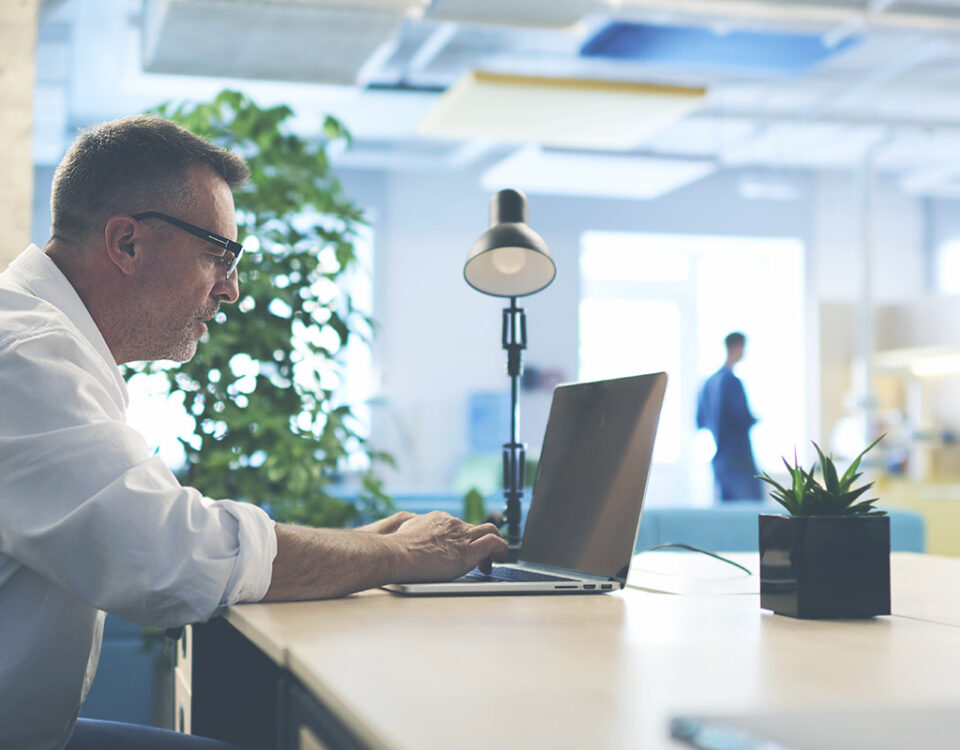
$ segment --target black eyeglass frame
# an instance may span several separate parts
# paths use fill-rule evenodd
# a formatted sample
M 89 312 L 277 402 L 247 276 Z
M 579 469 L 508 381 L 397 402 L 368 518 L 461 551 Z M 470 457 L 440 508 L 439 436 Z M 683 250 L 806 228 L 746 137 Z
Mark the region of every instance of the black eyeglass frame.
M 147 211 L 132 216 L 133 219 L 138 221 L 148 218 L 156 218 L 171 224 L 195 236 L 219 247 L 223 251 L 217 257 L 223 257 L 224 253 L 231 253 L 233 257 L 228 265 L 226 276 L 229 278 L 235 270 L 244 252 L 243 246 L 239 243 L 166 214 L 154 211 Z

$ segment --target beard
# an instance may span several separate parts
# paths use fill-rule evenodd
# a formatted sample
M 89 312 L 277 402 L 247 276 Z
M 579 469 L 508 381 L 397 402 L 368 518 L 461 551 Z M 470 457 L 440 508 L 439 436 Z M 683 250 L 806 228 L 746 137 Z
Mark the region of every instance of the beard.
M 199 337 L 193 335 L 192 331 L 185 329 L 181 338 L 175 343 L 167 354 L 160 358 L 182 363 L 189 361 L 195 356 L 198 347 Z
M 205 323 L 200 322 L 200 317 L 205 320 L 213 317 L 218 311 L 220 305 L 206 305 L 198 311 L 190 315 L 188 319 L 181 317 L 164 326 L 162 330 L 155 332 L 152 344 L 141 358 L 146 361 L 163 360 L 169 360 L 177 362 L 187 362 L 195 356 L 200 338 L 206 330 Z

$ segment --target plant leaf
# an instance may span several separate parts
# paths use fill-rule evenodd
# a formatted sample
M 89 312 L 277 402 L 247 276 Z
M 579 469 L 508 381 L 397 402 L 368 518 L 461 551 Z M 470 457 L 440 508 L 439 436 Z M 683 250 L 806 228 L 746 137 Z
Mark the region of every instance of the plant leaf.
M 833 495 L 840 496 L 840 487 L 835 466 L 830 458 L 825 455 L 817 443 L 813 442 L 815 448 L 820 460 L 821 471 L 823 475 L 826 491 Z
M 841 496 L 843 500 L 843 505 L 846 507 L 851 505 L 858 498 L 872 487 L 874 483 L 870 483 L 868 484 L 846 493 Z
M 870 444 L 870 445 L 859 454 L 847 469 L 841 480 L 841 484 L 847 483 L 847 488 L 852 483 L 854 474 L 858 471 L 862 458 L 886 436 L 886 433 L 884 433 Z

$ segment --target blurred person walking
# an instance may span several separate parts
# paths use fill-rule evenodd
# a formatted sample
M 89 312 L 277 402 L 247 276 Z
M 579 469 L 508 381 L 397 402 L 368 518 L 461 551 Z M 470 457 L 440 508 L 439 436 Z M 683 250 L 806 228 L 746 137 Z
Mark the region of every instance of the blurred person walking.
M 731 332 L 725 339 L 727 358 L 725 364 L 706 380 L 699 393 L 697 411 L 697 428 L 711 431 L 717 449 L 712 460 L 717 498 L 722 501 L 739 500 L 761 500 L 763 495 L 750 443 L 749 430 L 758 421 L 750 412 L 743 383 L 734 373 L 734 367 L 744 356 L 746 336 L 739 332 Z

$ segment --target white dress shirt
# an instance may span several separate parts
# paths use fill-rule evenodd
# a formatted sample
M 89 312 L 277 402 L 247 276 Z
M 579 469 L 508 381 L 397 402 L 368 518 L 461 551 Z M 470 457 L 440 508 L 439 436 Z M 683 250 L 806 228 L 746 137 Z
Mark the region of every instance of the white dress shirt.
M 53 750 L 64 746 L 94 675 L 100 648 L 104 610 L 135 622 L 169 627 L 208 620 L 219 607 L 262 598 L 269 586 L 276 545 L 273 523 L 260 507 L 230 500 L 212 501 L 193 488 L 183 487 L 158 457 L 152 456 L 143 438 L 125 423 L 127 388 L 102 336 L 70 282 L 41 250 L 32 244 L 0 276 L 0 750 Z

